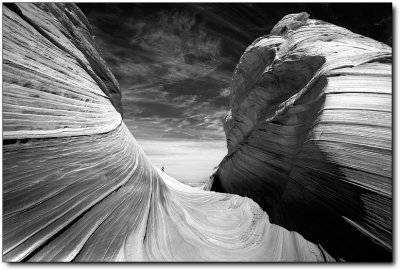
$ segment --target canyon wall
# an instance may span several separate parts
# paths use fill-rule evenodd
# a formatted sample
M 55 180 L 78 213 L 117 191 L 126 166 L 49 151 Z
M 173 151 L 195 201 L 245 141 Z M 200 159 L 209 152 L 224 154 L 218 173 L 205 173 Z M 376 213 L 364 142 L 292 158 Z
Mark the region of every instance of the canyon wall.
M 236 195 L 204 191 L 187 186 L 168 176 L 152 165 L 123 122 L 119 86 L 101 56 L 86 18 L 74 4 L 20 3 L 3 5 L 3 262 L 26 261 L 80 261 L 91 262 L 114 261 L 333 261 L 321 245 L 308 241 L 298 233 L 270 223 L 268 214 L 251 199 Z
M 359 35 L 348 30 L 322 21 L 310 19 L 307 13 L 286 15 L 272 30 L 270 34 L 259 38 L 247 48 L 235 70 L 231 85 L 231 109 L 224 126 L 227 139 L 228 154 L 221 163 L 215 175 L 212 190 L 236 194 L 252 198 L 270 215 L 271 222 L 300 233 L 310 241 L 320 244 L 337 260 L 356 261 L 391 261 L 392 238 L 392 49 L 387 45 Z

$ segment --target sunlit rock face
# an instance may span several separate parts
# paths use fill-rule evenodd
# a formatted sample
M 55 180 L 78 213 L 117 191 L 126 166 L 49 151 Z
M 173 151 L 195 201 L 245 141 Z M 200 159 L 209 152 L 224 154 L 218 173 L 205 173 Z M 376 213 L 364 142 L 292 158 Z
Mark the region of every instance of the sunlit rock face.
M 286 15 L 273 29 L 269 35 L 259 38 L 247 48 L 235 70 L 231 85 L 231 113 L 226 117 L 225 130 L 227 140 L 228 154 L 221 163 L 215 177 L 212 190 L 237 194 L 251 198 L 259 204 L 270 216 L 271 222 L 300 233 L 310 241 L 321 244 L 331 255 L 340 260 L 361 261 L 391 260 L 392 238 L 392 117 L 391 48 L 386 45 L 325 22 L 309 19 L 306 13 Z
M 320 246 L 308 241 L 298 233 L 270 223 L 268 215 L 251 199 L 235 195 L 204 191 L 184 185 L 155 168 L 138 145 L 122 120 L 118 84 L 102 59 L 85 16 L 72 4 L 36 4 L 24 3 L 3 5 L 3 251 L 3 261 L 88 261 L 92 262 L 111 261 L 326 261 L 334 259 Z

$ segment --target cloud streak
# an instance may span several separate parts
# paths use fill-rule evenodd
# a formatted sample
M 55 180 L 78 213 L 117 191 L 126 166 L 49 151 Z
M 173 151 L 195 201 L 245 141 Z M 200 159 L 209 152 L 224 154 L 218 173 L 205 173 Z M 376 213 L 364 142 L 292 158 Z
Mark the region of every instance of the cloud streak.
M 159 127 L 158 132 L 152 135 L 160 138 L 185 137 L 195 137 L 199 139 L 212 139 L 224 137 L 220 115 L 224 114 L 228 111 L 229 96 L 225 90 L 228 86 L 232 70 L 224 70 L 224 65 L 231 60 L 221 56 L 221 42 L 218 37 L 208 32 L 203 24 L 197 21 L 195 15 L 187 11 L 161 10 L 149 16 L 142 16 L 125 18 L 117 14 L 97 12 L 88 17 L 94 22 L 94 27 L 98 43 L 105 53 L 106 60 L 119 81 L 122 89 L 123 99 L 124 115 L 128 128 L 137 130 L 142 129 L 136 136 L 141 136 L 150 132 L 149 127 L 145 122 L 150 121 Z M 115 22 L 126 36 L 116 39 L 113 32 L 103 31 L 108 28 L 107 22 Z M 200 131 L 196 128 L 206 129 Z

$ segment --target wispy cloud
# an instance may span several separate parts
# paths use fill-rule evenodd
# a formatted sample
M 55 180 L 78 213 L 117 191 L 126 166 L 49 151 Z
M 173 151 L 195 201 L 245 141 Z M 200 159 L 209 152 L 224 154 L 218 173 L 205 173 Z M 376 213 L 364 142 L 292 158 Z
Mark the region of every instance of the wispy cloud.
M 121 17 L 117 14 L 95 13 L 88 18 L 94 20 L 95 30 L 98 43 L 105 53 L 106 59 L 121 85 L 123 97 L 124 116 L 128 126 L 132 130 L 142 130 L 135 135 L 139 137 L 156 130 L 148 124 L 153 122 L 158 130 L 152 137 L 166 138 L 179 137 L 205 139 L 224 138 L 221 116 L 227 114 L 229 99 L 226 90 L 229 84 L 232 69 L 225 66 L 232 60 L 221 56 L 221 42 L 218 36 L 208 31 L 204 25 L 196 20 L 195 14 L 186 11 L 162 10 L 149 16 Z M 115 33 L 103 30 L 108 21 L 112 21 L 120 28 L 119 32 L 124 33 L 124 37 L 115 37 Z

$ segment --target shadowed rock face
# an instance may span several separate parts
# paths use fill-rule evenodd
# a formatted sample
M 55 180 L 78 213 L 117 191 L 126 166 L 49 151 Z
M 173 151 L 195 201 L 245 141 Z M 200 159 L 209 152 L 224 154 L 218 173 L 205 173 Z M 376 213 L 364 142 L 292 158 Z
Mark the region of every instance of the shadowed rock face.
M 334 259 L 319 246 L 307 241 L 298 233 L 270 223 L 268 215 L 251 199 L 235 195 L 204 191 L 181 184 L 152 165 L 122 121 L 118 83 L 105 64 L 94 42 L 90 28 L 84 15 L 72 4 L 36 4 L 25 3 L 3 6 L 3 245 L 3 261 L 247 261 L 326 261 Z
M 212 190 L 237 194 L 251 198 L 261 206 L 270 216 L 271 222 L 300 233 L 308 240 L 320 244 L 337 260 L 362 261 L 391 261 L 392 237 L 392 187 L 391 78 L 391 47 L 328 23 L 309 19 L 306 13 L 286 15 L 273 29 L 269 35 L 259 38 L 247 48 L 235 70 L 231 85 L 231 113 L 226 117 L 225 130 L 227 140 L 228 154 L 221 163 L 215 175 Z

